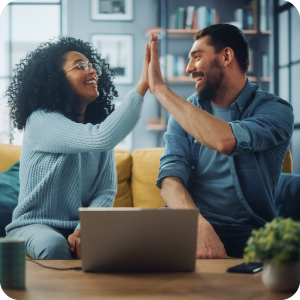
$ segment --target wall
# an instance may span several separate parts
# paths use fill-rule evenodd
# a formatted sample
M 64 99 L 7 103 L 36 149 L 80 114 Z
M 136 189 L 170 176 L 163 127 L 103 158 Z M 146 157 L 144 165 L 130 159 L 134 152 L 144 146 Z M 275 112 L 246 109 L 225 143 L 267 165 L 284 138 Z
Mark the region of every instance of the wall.
M 86 41 L 90 41 L 91 34 L 101 33 L 124 34 L 132 34 L 134 38 L 134 84 L 130 85 L 115 85 L 120 97 L 115 100 L 122 100 L 130 90 L 134 88 L 139 80 L 142 68 L 145 46 L 148 40 L 145 36 L 146 28 L 158 26 L 158 17 L 156 0 L 134 0 L 134 21 L 92 21 L 90 18 L 90 1 L 86 0 L 68 0 L 66 5 L 67 13 L 67 35 Z M 133 131 L 133 145 L 132 150 L 141 148 L 156 147 L 156 132 L 146 130 L 146 120 L 149 118 L 157 118 L 157 99 L 148 91 L 145 97 L 145 101 L 143 107 L 140 118 Z

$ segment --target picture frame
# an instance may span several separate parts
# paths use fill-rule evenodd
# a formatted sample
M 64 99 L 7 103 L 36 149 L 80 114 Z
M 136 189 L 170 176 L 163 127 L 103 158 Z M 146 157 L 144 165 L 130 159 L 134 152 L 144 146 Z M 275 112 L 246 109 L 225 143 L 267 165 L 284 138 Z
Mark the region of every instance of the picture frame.
M 116 71 L 117 75 L 114 80 L 114 84 L 133 84 L 133 35 L 103 34 L 93 34 L 91 37 L 91 41 L 94 46 L 101 55 L 101 58 L 105 59 L 106 62 L 110 64 L 110 67 Z
M 101 21 L 129 21 L 133 20 L 133 0 L 91 0 L 91 18 L 92 20 Z

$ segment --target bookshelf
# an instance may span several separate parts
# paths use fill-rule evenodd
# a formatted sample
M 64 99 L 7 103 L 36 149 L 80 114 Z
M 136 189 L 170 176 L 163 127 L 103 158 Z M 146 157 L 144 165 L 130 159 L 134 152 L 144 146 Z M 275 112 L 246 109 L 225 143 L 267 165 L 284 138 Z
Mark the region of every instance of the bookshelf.
M 185 76 L 182 66 L 175 74 L 170 74 L 167 67 L 168 65 L 177 66 L 176 62 L 178 58 L 182 59 L 186 59 L 193 42 L 192 38 L 200 29 L 193 28 L 197 22 L 193 20 L 190 24 L 191 26 L 187 29 L 178 26 L 178 19 L 174 23 L 177 27 L 172 26 L 170 21 L 174 12 L 178 13 L 178 7 L 184 7 L 186 11 L 183 23 L 187 22 L 188 16 L 188 6 L 194 6 L 194 16 L 198 7 L 207 6 L 211 13 L 216 14 L 215 20 L 220 23 L 226 23 L 234 21 L 234 19 L 241 11 L 241 7 L 253 9 L 253 14 L 252 25 L 246 24 L 242 22 L 243 32 L 248 40 L 252 51 L 252 68 L 246 77 L 252 82 L 257 84 L 264 90 L 269 91 L 272 80 L 270 73 L 263 70 L 263 56 L 266 56 L 270 63 L 269 48 L 273 29 L 269 26 L 272 9 L 269 3 L 273 2 L 269 0 L 210 0 L 209 2 L 202 0 L 157 0 L 159 4 L 160 25 L 156 27 L 150 27 L 146 29 L 145 36 L 149 37 L 151 33 L 157 34 L 160 40 L 160 56 L 164 58 L 165 70 L 164 78 L 165 82 L 175 93 L 184 98 L 190 96 L 194 91 L 192 86 L 196 82 L 189 76 Z M 157 101 L 159 114 L 158 118 L 147 120 L 146 130 L 152 130 L 157 131 L 160 136 L 158 140 L 157 146 L 163 146 L 163 134 L 166 129 L 168 118 L 168 113 L 162 105 Z M 168 56 L 174 56 L 174 64 L 168 60 Z M 188 60 L 183 65 L 186 67 Z M 250 19 L 246 19 L 248 23 Z M 262 12 L 265 15 L 261 16 Z
M 193 38 L 193 36 L 200 30 L 196 29 L 186 30 L 187 29 L 167 29 L 167 37 L 170 38 Z M 161 39 L 161 31 L 162 31 L 161 27 L 148 27 L 145 36 L 149 38 L 151 33 L 157 34 Z M 246 35 L 255 35 L 259 32 L 256 30 L 243 30 L 243 33 Z M 268 35 L 272 33 L 271 32 L 270 30 L 265 30 L 267 31 L 262 31 L 259 33 Z

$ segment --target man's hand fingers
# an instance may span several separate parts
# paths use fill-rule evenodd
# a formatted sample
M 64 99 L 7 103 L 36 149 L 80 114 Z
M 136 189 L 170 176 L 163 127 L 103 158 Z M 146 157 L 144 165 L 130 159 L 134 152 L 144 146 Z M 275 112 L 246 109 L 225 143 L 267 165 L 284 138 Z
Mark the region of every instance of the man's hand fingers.
M 71 237 L 69 237 L 68 240 L 69 248 L 71 252 L 73 252 L 75 248 L 75 240 Z
M 145 64 L 149 64 L 150 60 L 150 51 L 149 46 L 150 45 L 146 44 L 145 56 L 144 60 L 144 64 L 147 63 Z
M 154 62 L 159 60 L 159 56 L 157 43 L 157 39 L 152 41 L 150 47 L 151 45 L 151 61 L 155 61 Z
M 75 242 L 76 248 L 76 254 L 77 258 L 81 259 L 81 245 L 79 237 L 78 240 L 77 238 Z

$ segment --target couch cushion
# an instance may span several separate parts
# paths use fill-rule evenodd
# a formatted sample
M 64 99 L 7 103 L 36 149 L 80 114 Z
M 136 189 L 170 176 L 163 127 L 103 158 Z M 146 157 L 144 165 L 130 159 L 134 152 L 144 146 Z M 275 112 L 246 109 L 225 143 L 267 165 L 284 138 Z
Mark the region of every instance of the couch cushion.
M 12 213 L 18 202 L 19 188 L 19 162 L 10 167 L 6 172 L 0 173 L 0 236 L 5 236 L 5 228 L 12 220 Z
M 21 151 L 22 147 L 21 146 L 17 146 L 2 144 L 0 144 L 0 172 L 4 172 L 7 170 L 14 164 L 20 160 Z
M 132 207 L 132 197 L 130 181 L 131 169 L 132 161 L 131 154 L 128 150 L 115 149 L 115 154 L 117 173 L 118 186 L 117 193 L 115 198 L 114 207 Z
M 291 154 L 290 148 L 288 148 L 284 158 L 282 169 L 282 173 L 292 173 L 293 167 L 292 155 Z
M 154 208 L 163 207 L 165 204 L 160 195 L 160 189 L 156 187 L 155 182 L 156 182 L 159 170 L 160 157 L 162 156 L 163 152 L 163 148 L 150 148 L 146 149 L 142 149 L 136 150 L 132 152 L 132 168 L 131 183 L 133 202 L 133 207 L 150 208 Z
M 291 217 L 295 220 L 300 220 L 300 175 L 282 173 L 281 175 L 275 191 L 275 205 L 278 213 L 280 217 L 286 218 Z

